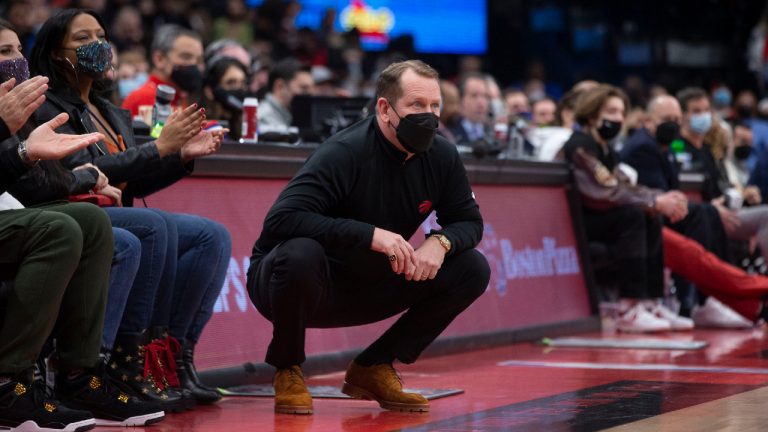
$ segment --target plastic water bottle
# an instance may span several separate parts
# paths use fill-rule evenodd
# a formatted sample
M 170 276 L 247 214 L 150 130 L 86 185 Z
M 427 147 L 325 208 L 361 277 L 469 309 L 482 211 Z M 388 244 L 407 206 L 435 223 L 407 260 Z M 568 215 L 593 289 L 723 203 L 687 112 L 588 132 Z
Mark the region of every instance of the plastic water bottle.
M 174 88 L 167 85 L 161 84 L 157 86 L 156 95 L 156 99 L 152 115 L 152 128 L 150 134 L 153 138 L 159 138 L 165 123 L 172 112 L 171 102 L 173 101 L 176 92 Z
M 243 143 L 254 144 L 258 142 L 258 99 L 253 97 L 246 97 L 243 102 L 242 123 L 241 139 L 240 142 Z

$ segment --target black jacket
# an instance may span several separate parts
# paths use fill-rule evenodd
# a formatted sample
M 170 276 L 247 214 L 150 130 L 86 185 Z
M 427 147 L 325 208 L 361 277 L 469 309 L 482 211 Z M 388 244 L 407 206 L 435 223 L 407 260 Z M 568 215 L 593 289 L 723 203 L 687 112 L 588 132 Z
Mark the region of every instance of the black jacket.
M 712 153 L 710 144 L 706 140 L 701 148 L 696 148 L 688 139 L 682 138 L 685 145 L 685 151 L 691 154 L 692 167 L 692 171 L 703 174 L 704 178 L 701 191 L 703 200 L 707 202 L 719 197 L 731 186 L 726 173 L 725 168 L 721 166 L 722 162 L 715 159 Z
M 409 240 L 434 208 L 443 233 L 452 243 L 451 254 L 475 247 L 481 239 L 483 230 L 482 218 L 470 187 L 466 172 L 455 147 L 439 135 L 429 151 L 405 161 L 406 154 L 396 149 L 379 130 L 375 116 L 371 116 L 332 136 L 313 153 L 281 193 L 265 218 L 263 230 L 253 249 L 252 268 L 256 268 L 260 259 L 282 241 L 299 237 L 313 238 L 324 246 L 330 260 L 347 267 L 352 275 L 370 280 L 388 270 L 389 264 L 383 255 L 370 251 L 374 227 L 390 230 Z
M 147 196 L 172 184 L 190 173 L 194 163 L 183 164 L 178 153 L 161 158 L 154 141 L 136 145 L 133 132 L 130 113 L 115 106 L 105 99 L 93 96 L 91 102 L 98 108 L 102 115 L 116 133 L 122 136 L 126 147 L 126 151 L 110 155 L 104 142 L 98 142 L 63 159 L 64 166 L 70 169 L 90 162 L 98 167 L 108 177 L 111 185 L 127 183 L 122 195 L 124 206 L 131 206 L 134 198 Z M 99 131 L 85 111 L 85 104 L 69 89 L 56 89 L 46 92 L 46 100 L 36 113 L 39 124 L 46 121 L 65 111 L 69 116 L 68 122 L 56 131 L 62 133 L 81 134 Z
M 640 129 L 631 136 L 622 149 L 620 155 L 621 161 L 633 167 L 638 173 L 638 183 L 645 186 L 666 191 L 679 189 L 678 171 L 674 155 L 666 149 L 662 148 L 646 129 Z
M 25 206 L 30 206 L 58 200 L 66 200 L 69 195 L 85 193 L 95 185 L 98 178 L 98 174 L 95 169 L 86 169 L 73 172 L 64 168 L 59 161 L 43 161 L 32 167 L 25 166 L 21 161 L 18 155 L 19 136 L 10 136 L 6 128 L 0 128 L 5 130 L 0 131 L 0 151 L 3 155 L 2 168 L 0 175 L 1 190 L 9 192 Z M 31 121 L 17 133 L 24 136 L 33 130 L 35 122 Z
M 8 142 L 9 145 L 0 147 L 0 194 L 4 193 L 8 188 L 27 172 L 28 168 L 21 160 L 17 152 L 18 141 L 13 137 L 4 121 L 0 117 L 0 142 Z

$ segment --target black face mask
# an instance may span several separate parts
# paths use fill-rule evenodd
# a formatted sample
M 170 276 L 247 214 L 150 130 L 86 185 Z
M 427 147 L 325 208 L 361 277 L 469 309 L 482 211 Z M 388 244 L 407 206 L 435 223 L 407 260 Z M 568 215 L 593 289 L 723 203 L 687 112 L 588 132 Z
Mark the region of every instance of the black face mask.
M 657 126 L 655 134 L 655 138 L 659 145 L 666 146 L 670 145 L 679 135 L 680 127 L 676 122 L 672 121 L 665 121 Z
M 174 66 L 170 77 L 177 87 L 187 92 L 192 93 L 198 91 L 202 86 L 203 78 L 202 74 L 196 65 L 188 65 L 186 66 Z
M 752 147 L 749 145 L 742 145 L 734 148 L 734 157 L 738 160 L 742 161 L 748 159 L 752 152 Z
M 618 135 L 621 130 L 622 122 L 611 121 L 607 119 L 603 119 L 597 129 L 598 134 L 605 140 L 610 140 L 614 138 Z
M 737 107 L 737 113 L 740 119 L 747 119 L 752 117 L 752 111 L 751 107 L 746 105 L 742 105 Z
M 402 118 L 394 109 L 393 105 L 389 104 L 400 119 L 399 125 L 395 128 L 397 138 L 403 146 L 408 152 L 417 154 L 427 152 L 432 145 L 438 128 L 439 120 L 437 116 L 430 112 L 425 113 L 409 114 Z
M 242 112 L 243 108 L 242 106 L 244 100 L 247 95 L 247 91 L 244 89 L 226 90 L 217 85 L 213 90 L 214 99 L 222 105 L 225 110 L 234 113 Z

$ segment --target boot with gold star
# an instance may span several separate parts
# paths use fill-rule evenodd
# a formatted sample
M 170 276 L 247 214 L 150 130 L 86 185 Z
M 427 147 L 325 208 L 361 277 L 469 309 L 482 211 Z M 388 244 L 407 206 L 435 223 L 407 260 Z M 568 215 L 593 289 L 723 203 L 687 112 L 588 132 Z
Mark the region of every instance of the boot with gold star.
M 107 373 L 113 380 L 116 386 L 130 395 L 134 395 L 145 401 L 156 402 L 167 412 L 179 412 L 184 411 L 185 405 L 180 394 L 167 387 L 162 369 L 156 362 L 156 356 L 148 351 L 144 333 L 119 333 L 117 337 L 107 364 Z

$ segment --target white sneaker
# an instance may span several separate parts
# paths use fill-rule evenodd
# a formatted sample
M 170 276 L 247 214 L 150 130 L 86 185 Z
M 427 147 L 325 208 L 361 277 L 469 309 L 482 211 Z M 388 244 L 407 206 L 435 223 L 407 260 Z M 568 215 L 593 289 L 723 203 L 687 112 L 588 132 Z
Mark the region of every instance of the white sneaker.
M 658 318 L 647 310 L 643 304 L 638 303 L 625 312 L 617 319 L 616 326 L 618 330 L 631 333 L 646 333 L 667 331 L 671 330 L 671 326 L 669 322 L 663 319 Z
M 703 306 L 695 306 L 692 311 L 691 315 L 696 326 L 733 329 L 746 329 L 753 328 L 754 324 L 750 321 L 726 305 L 714 298 L 709 296 Z
M 649 312 L 658 318 L 668 322 L 673 331 L 683 331 L 692 330 L 694 327 L 694 322 L 692 319 L 680 316 L 668 308 L 663 304 L 659 302 L 653 302 L 647 305 Z

